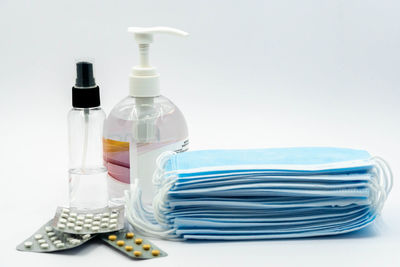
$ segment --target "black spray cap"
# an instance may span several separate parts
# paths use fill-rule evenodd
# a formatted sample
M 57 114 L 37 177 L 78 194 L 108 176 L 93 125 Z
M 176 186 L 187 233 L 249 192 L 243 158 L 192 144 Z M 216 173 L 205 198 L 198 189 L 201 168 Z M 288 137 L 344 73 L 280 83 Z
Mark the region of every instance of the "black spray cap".
M 78 62 L 76 65 L 76 69 L 77 75 L 75 85 L 75 87 L 92 87 L 96 86 L 96 85 L 93 73 L 93 64 L 89 62 Z
M 96 85 L 93 73 L 93 64 L 89 62 L 78 62 L 76 65 L 76 71 L 77 73 L 75 85 L 72 89 L 72 103 L 73 107 L 80 108 L 89 108 L 96 107 L 100 106 L 100 100 L 99 87 Z

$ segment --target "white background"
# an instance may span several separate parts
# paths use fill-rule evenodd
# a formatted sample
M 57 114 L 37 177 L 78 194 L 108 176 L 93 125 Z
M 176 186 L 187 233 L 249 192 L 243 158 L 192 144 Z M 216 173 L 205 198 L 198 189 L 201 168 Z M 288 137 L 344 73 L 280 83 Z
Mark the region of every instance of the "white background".
M 0 148 L 1 176 L 0 183 L 1 209 L 0 266 L 122 266 L 129 264 L 168 266 L 266 266 L 284 265 L 305 266 L 400 266 L 400 221 L 400 184 L 396 179 L 400 169 L 400 104 L 400 3 L 396 1 L 311 0 L 307 1 L 236 1 L 232 0 L 106 1 L 14 1 L 0 0 L 0 93 L 1 139 Z M 130 69 L 137 61 L 137 49 L 132 37 L 126 32 L 127 26 L 155 26 L 159 25 L 177 27 L 192 34 L 187 39 L 159 35 L 151 49 L 151 60 L 160 70 L 162 92 L 182 110 L 189 125 L 191 149 L 222 148 L 248 148 L 302 146 L 335 146 L 367 149 L 371 154 L 383 156 L 391 164 L 395 177 L 395 185 L 386 203 L 380 222 L 360 232 L 339 237 L 275 241 L 216 243 L 181 243 L 162 241 L 155 242 L 169 253 L 168 257 L 156 260 L 133 262 L 98 242 L 65 253 L 43 254 L 17 252 L 14 247 L 53 216 L 56 206 L 64 203 L 67 198 L 67 131 L 66 116 L 71 104 L 71 87 L 74 83 L 75 59 L 83 57 L 95 58 L 96 79 L 101 88 L 103 106 L 107 114 L 117 102 L 128 94 L 128 76 Z

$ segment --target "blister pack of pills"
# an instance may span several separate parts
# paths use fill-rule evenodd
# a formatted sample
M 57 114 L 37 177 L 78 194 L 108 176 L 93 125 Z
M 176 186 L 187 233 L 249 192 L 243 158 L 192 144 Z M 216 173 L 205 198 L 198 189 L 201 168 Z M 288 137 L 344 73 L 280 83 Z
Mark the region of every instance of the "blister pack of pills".
M 138 236 L 134 233 L 126 230 L 123 230 L 111 233 L 98 235 L 103 241 L 112 246 L 121 252 L 130 257 L 136 259 L 148 259 L 162 257 L 167 256 L 167 253 L 163 251 L 152 243 L 140 236 Z
M 84 210 L 79 210 L 72 208 L 58 207 L 56 213 L 55 217 L 53 221 L 53 226 L 56 230 L 72 234 L 86 234 L 105 233 L 122 229 L 124 226 L 124 209 L 123 205 L 118 207 L 110 208 L 109 207 L 102 209 L 88 211 Z
M 50 252 L 64 250 L 73 248 L 79 246 L 94 237 L 96 235 L 86 234 L 79 235 L 63 233 L 56 230 L 51 226 L 53 224 L 53 220 L 51 220 L 44 225 L 33 235 L 17 246 L 17 250 L 21 251 L 42 252 Z

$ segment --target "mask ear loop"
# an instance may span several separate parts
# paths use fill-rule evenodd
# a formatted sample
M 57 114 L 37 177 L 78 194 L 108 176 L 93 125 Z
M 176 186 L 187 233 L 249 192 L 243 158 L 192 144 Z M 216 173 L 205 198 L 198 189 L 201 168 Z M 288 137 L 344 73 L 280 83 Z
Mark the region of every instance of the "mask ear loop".
M 152 181 L 154 185 L 159 186 L 163 184 L 164 180 L 163 178 L 169 174 L 170 173 L 175 173 L 174 171 L 166 172 L 164 169 L 165 165 L 173 156 L 177 154 L 176 152 L 171 151 L 168 151 L 164 152 L 157 158 L 156 163 L 156 169 L 153 175 L 153 177 Z M 173 165 L 173 170 L 176 170 L 175 165 L 175 163 L 172 159 L 171 162 Z
M 165 216 L 165 215 L 170 213 L 171 209 L 171 208 L 168 204 L 168 193 L 170 189 L 173 185 L 175 181 L 170 181 L 169 183 L 164 186 L 156 196 L 153 203 L 154 213 L 154 217 L 158 223 L 169 227 L 171 222 L 172 221 Z
M 173 185 L 176 179 L 176 175 L 169 175 L 174 172 L 166 172 L 163 170 L 166 162 L 177 153 L 168 151 L 161 154 L 158 158 L 156 162 L 157 167 L 153 177 L 153 182 L 157 187 L 157 193 L 153 200 L 152 210 L 150 209 L 142 203 L 141 195 L 141 191 L 137 184 L 133 184 L 130 192 L 126 191 L 127 204 L 127 220 L 134 228 L 143 234 L 165 239 L 174 240 L 183 240 L 177 237 L 176 230 L 172 228 L 172 224 L 162 215 L 168 212 L 169 208 L 167 204 L 167 194 L 169 190 Z
M 377 180 L 380 175 L 377 171 L 374 171 L 373 175 L 373 179 L 369 181 L 368 186 L 370 190 L 372 197 L 371 201 L 372 211 L 373 216 L 380 213 L 381 210 L 383 206 L 384 201 L 386 197 L 386 193 L 385 192 L 379 184 Z
M 372 160 L 374 164 L 374 178 L 371 182 L 371 186 L 378 195 L 374 200 L 374 207 L 375 211 L 374 214 L 380 214 L 383 207 L 385 201 L 392 188 L 393 184 L 393 174 L 389 165 L 385 160 L 381 158 L 376 156 Z
M 155 220 L 161 224 L 168 224 L 170 221 L 163 215 L 167 213 L 167 215 L 170 208 L 167 204 L 167 194 L 175 182 L 177 178 L 175 171 L 164 172 L 165 164 L 177 153 L 172 151 L 166 151 L 159 156 L 156 161 L 157 168 L 153 176 L 153 182 L 157 187 L 157 193 L 153 201 L 153 213 Z M 175 170 L 175 161 L 171 161 L 172 169 Z
M 155 219 L 149 220 L 148 216 L 144 213 L 146 213 L 143 208 L 143 204 L 141 201 L 141 194 L 140 190 L 137 185 L 133 185 L 131 192 L 125 192 L 128 200 L 127 211 L 127 219 L 130 224 L 138 231 L 146 235 L 165 239 L 174 240 L 180 240 L 182 239 L 177 237 L 175 229 L 171 229 L 169 225 L 162 225 L 158 223 Z
M 393 186 L 393 173 L 389 165 L 383 158 L 376 156 L 373 159 L 376 164 L 381 171 L 382 173 L 382 184 L 385 190 L 386 194 L 388 194 L 390 193 Z
M 160 179 L 164 176 L 164 172 L 163 169 L 165 164 L 172 156 L 176 154 L 175 152 L 170 151 L 166 151 L 159 156 L 156 161 L 156 168 L 152 181 L 156 186 L 158 191 L 160 186 L 162 185 L 160 181 L 162 180 Z M 141 198 L 141 192 L 140 188 L 136 185 L 134 185 L 134 187 L 130 191 L 135 192 L 136 200 L 135 204 L 136 202 L 137 204 L 139 200 L 141 208 L 140 209 L 145 216 L 150 220 L 154 220 L 153 212 L 150 206 L 146 205 L 143 205 Z

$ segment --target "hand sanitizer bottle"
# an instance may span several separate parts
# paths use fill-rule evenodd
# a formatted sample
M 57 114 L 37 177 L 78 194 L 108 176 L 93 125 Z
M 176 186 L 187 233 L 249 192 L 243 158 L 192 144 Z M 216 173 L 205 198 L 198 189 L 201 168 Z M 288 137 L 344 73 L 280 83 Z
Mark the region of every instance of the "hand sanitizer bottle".
M 76 66 L 77 72 L 76 84 L 72 89 L 72 108 L 68 115 L 69 143 L 69 159 L 70 164 L 69 173 L 69 195 L 70 207 L 89 210 L 103 208 L 108 205 L 107 177 L 107 170 L 103 162 L 103 156 L 102 137 L 105 114 L 100 105 L 100 99 L 99 88 L 96 84 L 93 75 L 93 65 L 88 62 L 78 62 Z
M 139 65 L 132 68 L 130 78 L 130 90 L 129 96 L 125 98 L 113 108 L 106 121 L 104 131 L 104 157 L 108 170 L 108 187 L 111 203 L 116 205 L 124 203 L 124 191 L 130 189 L 129 184 L 137 183 L 142 192 L 142 199 L 145 204 L 150 204 L 155 193 L 155 189 L 152 183 L 153 174 L 156 168 L 156 161 L 159 155 L 166 151 L 182 152 L 188 150 L 188 132 L 186 122 L 180 110 L 168 99 L 160 94 L 159 83 L 159 75 L 155 68 L 149 63 L 149 46 L 153 41 L 153 35 L 162 33 L 180 36 L 187 36 L 184 31 L 166 27 L 154 27 L 144 28 L 132 27 L 127 30 L 133 34 L 139 47 Z

